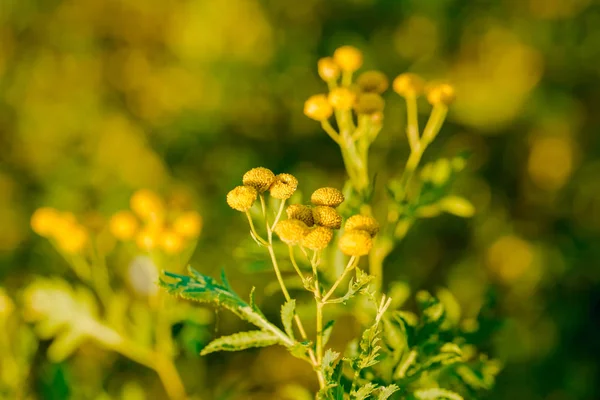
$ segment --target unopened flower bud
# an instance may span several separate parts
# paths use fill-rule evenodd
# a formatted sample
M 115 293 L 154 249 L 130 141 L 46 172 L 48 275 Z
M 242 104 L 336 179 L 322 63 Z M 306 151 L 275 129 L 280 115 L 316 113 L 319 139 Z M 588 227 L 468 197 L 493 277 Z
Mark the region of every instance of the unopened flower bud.
M 172 231 L 166 231 L 161 233 L 159 240 L 161 248 L 168 254 L 176 254 L 180 252 L 183 248 L 184 243 L 182 237 L 176 233 Z
M 304 237 L 308 233 L 309 227 L 300 220 L 294 219 L 289 219 L 287 220 L 279 221 L 275 228 L 275 232 L 280 238 L 284 242 L 288 244 L 293 245 L 299 243 Z
M 370 92 L 380 94 L 386 91 L 389 86 L 389 81 L 387 77 L 380 71 L 373 70 L 371 71 L 367 71 L 360 74 L 357 79 L 357 83 L 360 88 L 363 92 Z
M 356 101 L 354 105 L 354 109 L 357 114 L 362 114 L 371 115 L 383 111 L 385 105 L 385 101 L 383 99 L 379 94 L 375 93 L 362 93 L 358 95 L 358 96 Z
M 333 110 L 332 106 L 329 102 L 327 96 L 323 94 L 320 94 L 311 96 L 307 99 L 304 105 L 304 114 L 308 117 L 315 120 L 320 121 L 327 120 L 333 114 Z
M 404 73 L 399 75 L 394 79 L 393 83 L 393 87 L 394 91 L 400 95 L 405 97 L 410 96 L 417 96 L 422 93 L 424 86 L 424 80 L 416 74 L 408 73 Z
M 162 199 L 153 191 L 146 189 L 140 189 L 133 194 L 130 200 L 130 207 L 137 215 L 143 219 L 155 218 L 159 214 L 164 211 L 164 205 Z
M 250 170 L 245 173 L 242 180 L 245 186 L 250 186 L 254 188 L 260 193 L 262 193 L 269 189 L 269 188 L 273 183 L 275 179 L 274 173 L 270 170 L 266 168 L 262 167 L 258 167 Z
M 352 46 L 343 46 L 335 50 L 333 57 L 337 65 L 339 65 L 342 70 L 350 72 L 353 72 L 357 70 L 362 66 L 363 60 L 363 56 L 360 50 Z
M 271 196 L 275 198 L 284 200 L 289 198 L 293 195 L 296 190 L 298 184 L 298 180 L 293 175 L 285 173 L 277 175 L 273 183 L 269 189 Z
M 317 206 L 312 209 L 313 214 L 313 218 L 316 225 L 323 226 L 332 229 L 340 229 L 342 222 L 342 218 L 340 214 L 332 207 L 326 206 Z
M 372 217 L 358 214 L 359 215 L 354 215 L 347 219 L 344 227 L 346 232 L 355 231 L 359 230 L 367 232 L 372 238 L 379 232 L 380 226 L 376 219 Z
M 431 85 L 427 89 L 427 99 L 430 104 L 434 105 L 441 104 L 448 105 L 452 103 L 455 99 L 455 89 L 451 85 L 444 83 L 440 83 Z
M 173 231 L 179 235 L 185 238 L 192 239 L 197 237 L 200 233 L 202 226 L 202 218 L 197 212 L 193 211 L 189 211 L 180 215 L 174 220 L 173 225 Z
M 331 90 L 328 96 L 328 100 L 332 107 L 337 110 L 347 110 L 351 109 L 356 99 L 356 95 L 353 91 L 348 88 L 344 87 L 338 87 Z
M 285 209 L 289 219 L 294 219 L 299 220 L 306 224 L 308 227 L 312 227 L 314 225 L 314 221 L 312 212 L 311 208 L 305 205 L 296 204 L 292 204 Z
M 354 256 L 360 256 L 367 255 L 371 249 L 373 244 L 372 241 L 371 236 L 368 232 L 359 230 L 353 231 L 348 231 L 343 234 L 339 241 L 339 247 L 342 252 L 347 255 Z
M 338 206 L 345 200 L 344 196 L 342 192 L 335 188 L 329 187 L 324 187 L 316 190 L 311 196 L 311 202 L 315 205 L 334 207 L 334 208 Z
M 301 245 L 309 249 L 314 250 L 321 250 L 327 247 L 333 237 L 333 231 L 327 227 L 318 226 L 311 230 L 302 238 Z
M 59 220 L 60 216 L 59 212 L 56 209 L 47 207 L 43 207 L 37 209 L 33 214 L 30 221 L 33 231 L 42 236 L 47 237 L 52 235 L 56 222 Z
M 334 59 L 330 57 L 323 57 L 318 62 L 318 73 L 321 78 L 326 82 L 337 79 L 340 74 L 340 69 L 339 65 L 335 63 Z
M 258 195 L 257 191 L 254 187 L 248 186 L 239 186 L 231 190 L 227 195 L 227 202 L 230 207 L 234 209 L 239 211 L 244 212 L 250 209 L 256 200 Z
M 112 235 L 116 238 L 120 240 L 128 240 L 132 239 L 136 232 L 138 227 L 138 221 L 134 215 L 134 214 L 128 211 L 121 211 L 111 216 L 109 223 L 109 229 Z

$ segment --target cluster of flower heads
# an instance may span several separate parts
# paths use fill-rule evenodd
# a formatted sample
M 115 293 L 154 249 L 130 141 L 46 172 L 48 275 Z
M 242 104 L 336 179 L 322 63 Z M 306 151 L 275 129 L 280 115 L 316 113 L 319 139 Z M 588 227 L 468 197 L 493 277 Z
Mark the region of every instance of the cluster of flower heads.
M 305 103 L 304 108 L 305 115 L 317 121 L 325 121 L 331 117 L 334 111 L 345 111 L 353 109 L 357 115 L 370 115 L 373 123 L 381 123 L 385 104 L 381 94 L 389 88 L 389 80 L 382 72 L 374 70 L 366 71 L 359 75 L 353 84 L 350 76 L 362 66 L 363 56 L 359 50 L 351 46 L 343 46 L 335 50 L 333 57 L 323 57 L 318 62 L 318 74 L 329 86 L 330 90 L 328 94 L 319 94 L 311 96 Z M 441 104 L 450 104 L 454 99 L 455 95 L 453 87 L 445 83 L 427 83 L 417 75 L 410 73 L 403 73 L 396 77 L 392 84 L 394 91 L 403 97 L 418 96 L 425 93 L 428 100 L 432 105 Z M 341 85 L 338 81 L 341 75 Z
M 109 227 L 110 231 L 115 238 L 124 241 L 134 241 L 140 250 L 149 251 L 159 249 L 171 254 L 179 253 L 191 242 L 197 239 L 202 227 L 202 220 L 199 214 L 194 211 L 175 212 L 166 208 L 163 199 L 154 192 L 146 189 L 142 189 L 135 192 L 130 199 L 130 205 L 131 211 L 119 211 L 110 218 Z
M 68 254 L 73 254 L 82 253 L 86 248 L 89 243 L 89 233 L 85 226 L 78 222 L 74 214 L 70 212 L 65 212 L 49 207 L 40 207 L 33 214 L 30 221 L 31 226 L 34 232 L 54 242 L 61 251 Z
M 258 167 L 250 170 L 244 174 L 242 179 L 243 185 L 235 188 L 227 194 L 227 202 L 230 207 L 241 212 L 246 212 L 253 206 L 259 195 L 269 191 L 270 196 L 277 199 L 285 200 L 290 198 L 294 193 L 298 185 L 298 181 L 293 175 L 285 173 L 276 175 L 269 169 L 262 167 Z

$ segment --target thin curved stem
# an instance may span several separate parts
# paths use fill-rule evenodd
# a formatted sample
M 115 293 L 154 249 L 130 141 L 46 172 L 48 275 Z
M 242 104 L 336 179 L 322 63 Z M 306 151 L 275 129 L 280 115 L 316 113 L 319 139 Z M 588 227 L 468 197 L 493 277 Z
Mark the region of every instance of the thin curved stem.
M 335 290 L 343 280 L 347 273 L 356 267 L 360 258 L 356 256 L 352 256 L 349 260 L 346 267 L 343 272 L 341 276 L 335 281 L 333 285 L 327 293 L 321 298 L 321 302 L 324 303 L 334 294 Z

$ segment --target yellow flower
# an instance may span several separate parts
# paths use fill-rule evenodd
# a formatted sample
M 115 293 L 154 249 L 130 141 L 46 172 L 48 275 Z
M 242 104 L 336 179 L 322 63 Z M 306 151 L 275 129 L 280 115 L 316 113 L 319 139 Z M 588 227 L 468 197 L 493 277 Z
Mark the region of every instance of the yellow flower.
M 262 193 L 269 189 L 269 188 L 273 183 L 275 179 L 274 173 L 270 170 L 266 168 L 262 167 L 258 167 L 250 170 L 245 173 L 242 180 L 244 185 L 252 187 L 256 189 L 260 193 Z
M 345 200 L 344 196 L 342 192 L 335 188 L 329 187 L 324 187 L 316 190 L 311 196 L 311 202 L 315 205 L 334 207 L 334 208 L 338 206 Z
M 424 80 L 416 74 L 408 73 L 404 73 L 399 75 L 394 79 L 393 83 L 393 87 L 394 91 L 400 95 L 405 97 L 410 96 L 417 96 L 421 94 L 423 90 L 424 86 Z
M 136 243 L 139 249 L 149 251 L 157 247 L 160 234 L 160 230 L 152 227 L 147 227 L 140 231 L 136 237 Z
M 63 251 L 69 254 L 81 253 L 84 249 L 88 242 L 88 234 L 86 230 L 81 226 L 77 224 L 74 224 L 63 230 L 60 234 L 56 236 L 57 246 Z
M 379 224 L 375 218 L 369 216 L 361 215 L 354 215 L 346 220 L 345 227 L 345 232 L 354 231 L 358 230 L 365 231 L 370 234 L 371 237 L 373 237 L 378 233 L 380 228 Z
M 296 190 L 298 184 L 298 180 L 293 175 L 285 173 L 277 175 L 273 183 L 270 188 L 270 195 L 275 198 L 285 200 L 283 199 L 288 199 L 293 195 Z
M 328 96 L 328 100 L 332 107 L 337 110 L 347 110 L 351 109 L 354 103 L 356 98 L 356 94 L 351 90 L 345 87 L 338 87 L 331 90 Z
M 452 103 L 455 99 L 455 90 L 451 85 L 444 83 L 431 84 L 427 89 L 427 99 L 430 104 L 434 105 L 441 104 L 448 105 Z
M 312 250 L 320 250 L 326 248 L 329 243 L 333 237 L 333 231 L 327 227 L 317 226 L 308 232 L 302 239 L 301 244 L 302 246 Z
M 123 240 L 129 240 L 133 238 L 137 230 L 138 226 L 138 222 L 135 216 L 131 212 L 125 211 L 120 211 L 112 216 L 109 222 L 109 229 L 112 235 L 118 239 Z
M 317 206 L 312 209 L 313 214 L 313 218 L 316 225 L 323 226 L 332 229 L 340 229 L 342 222 L 342 218 L 340 214 L 332 207 L 326 206 Z
M 275 228 L 275 231 L 282 241 L 288 244 L 293 245 L 299 243 L 307 233 L 309 228 L 302 221 L 294 219 L 289 219 L 278 222 Z
M 160 234 L 159 240 L 160 246 L 166 253 L 173 254 L 179 253 L 183 248 L 184 243 L 182 237 L 176 233 L 172 231 L 165 231 Z
M 193 211 L 189 211 L 180 215 L 174 220 L 173 225 L 173 231 L 184 238 L 188 238 L 192 239 L 198 237 L 200 233 L 202 226 L 202 218 L 197 212 Z
M 30 221 L 33 231 L 42 236 L 46 237 L 51 236 L 54 229 L 56 223 L 60 217 L 59 213 L 56 209 L 48 207 L 37 208 L 33 214 Z
M 339 65 L 342 70 L 350 72 L 353 72 L 357 70 L 362 66 L 363 60 L 363 56 L 361 52 L 356 48 L 352 46 L 343 46 L 335 50 L 333 57 L 337 65 Z
M 333 109 L 327 98 L 327 96 L 323 94 L 319 94 L 311 96 L 307 99 L 304 105 L 304 114 L 308 117 L 315 120 L 320 121 L 327 120 L 333 113 Z
M 244 212 L 250 209 L 256 200 L 258 195 L 257 191 L 254 187 L 248 186 L 239 186 L 231 190 L 227 195 L 227 202 L 230 207 L 234 209 L 239 211 Z
M 379 94 L 375 93 L 362 93 L 358 95 L 358 96 L 356 101 L 354 105 L 354 109 L 357 114 L 361 114 L 370 115 L 382 112 L 385 106 L 385 102 Z
M 368 254 L 371 249 L 373 244 L 372 241 L 371 236 L 368 232 L 360 230 L 356 230 L 352 231 L 346 231 L 342 236 L 339 241 L 339 247 L 342 252 L 347 255 L 354 256 L 362 256 Z
M 360 74 L 357 79 L 357 84 L 363 92 L 367 92 L 380 94 L 386 91 L 389 86 L 389 81 L 387 77 L 380 71 L 373 70 L 371 71 L 367 71 Z
M 306 224 L 308 227 L 312 227 L 314 225 L 314 221 L 312 212 L 311 208 L 305 205 L 294 204 L 287 207 L 286 212 L 289 219 L 294 219 L 299 220 Z
M 333 58 L 329 57 L 323 57 L 318 62 L 318 73 L 321 78 L 325 81 L 329 81 L 334 80 L 338 78 L 340 74 L 340 67 L 335 62 Z
M 155 218 L 164 211 L 164 207 L 162 199 L 153 191 L 146 189 L 140 189 L 133 194 L 130 200 L 130 207 L 137 215 L 143 219 L 148 219 Z

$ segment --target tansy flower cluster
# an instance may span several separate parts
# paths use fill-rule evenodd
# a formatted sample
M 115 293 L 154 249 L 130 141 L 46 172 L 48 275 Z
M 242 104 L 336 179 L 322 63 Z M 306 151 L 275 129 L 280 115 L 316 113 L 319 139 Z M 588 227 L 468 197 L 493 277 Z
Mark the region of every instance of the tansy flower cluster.
M 243 185 L 235 188 L 227 194 L 227 202 L 230 207 L 241 212 L 246 212 L 252 207 L 258 196 L 268 191 L 271 197 L 282 200 L 289 199 L 295 192 L 298 184 L 298 180 L 293 175 L 285 173 L 276 175 L 269 169 L 262 167 L 257 167 L 246 172 L 243 176 L 242 181 Z
M 109 228 L 114 237 L 122 241 L 134 241 L 139 249 L 149 251 L 159 249 L 168 254 L 175 254 L 179 253 L 196 240 L 200 233 L 202 226 L 202 219 L 196 211 L 180 211 L 167 209 L 163 200 L 158 194 L 147 189 L 140 189 L 133 194 L 130 200 L 131 211 L 120 211 L 110 217 Z
M 56 245 L 58 249 L 67 254 L 76 254 L 84 252 L 89 242 L 89 234 L 86 228 L 78 222 L 74 214 L 70 212 L 62 212 L 50 207 L 40 207 L 33 214 L 30 221 L 33 231 L 41 236 L 46 238 Z

